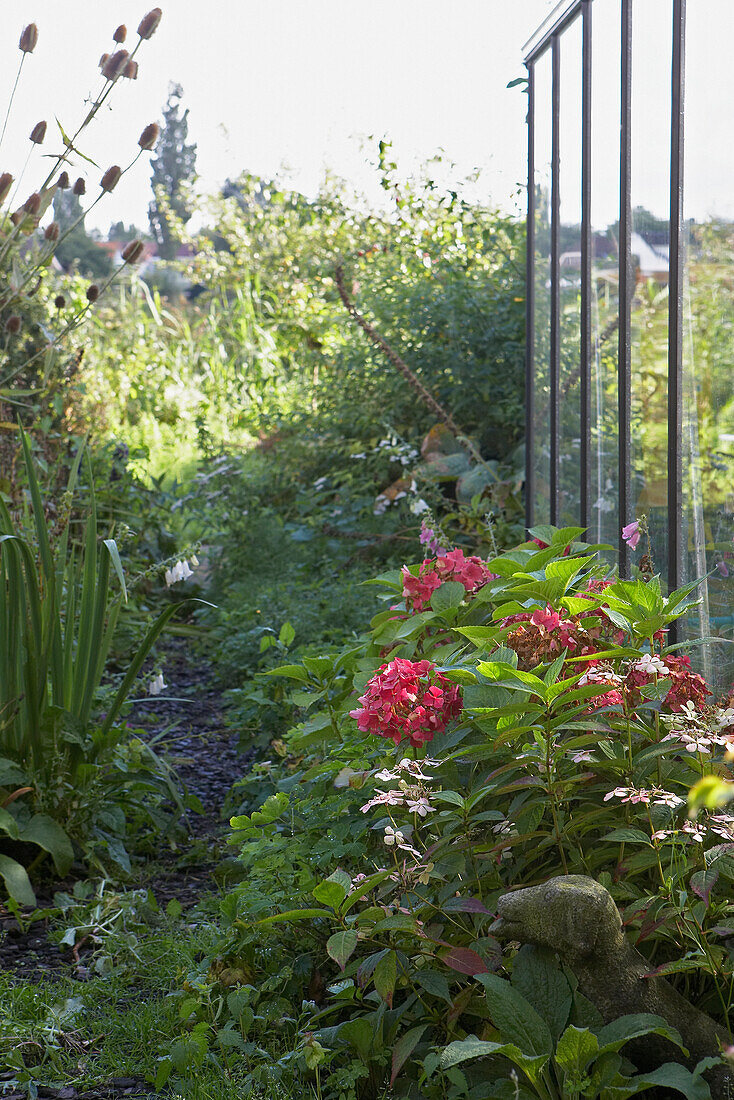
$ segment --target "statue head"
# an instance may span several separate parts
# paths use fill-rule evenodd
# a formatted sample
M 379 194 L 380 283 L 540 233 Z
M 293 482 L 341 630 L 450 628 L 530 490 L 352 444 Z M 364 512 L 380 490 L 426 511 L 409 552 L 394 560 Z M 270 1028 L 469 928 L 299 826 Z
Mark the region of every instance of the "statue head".
M 621 917 L 609 892 L 594 880 L 585 876 L 569 875 L 556 877 L 541 885 L 521 889 L 501 896 L 498 902 L 498 918 L 489 931 L 499 939 L 519 941 L 553 949 L 566 961 L 583 958 L 600 949 L 618 948 L 623 939 Z

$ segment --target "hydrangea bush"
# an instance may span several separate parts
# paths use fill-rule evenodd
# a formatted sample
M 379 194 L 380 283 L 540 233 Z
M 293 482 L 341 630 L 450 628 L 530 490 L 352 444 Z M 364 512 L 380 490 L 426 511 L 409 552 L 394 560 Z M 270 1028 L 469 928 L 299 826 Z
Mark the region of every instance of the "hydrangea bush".
M 242 785 L 242 811 L 232 818 L 232 839 L 245 880 L 225 897 L 222 958 L 249 953 L 271 976 L 254 985 L 248 1004 L 266 1016 L 278 980 L 279 996 L 304 1002 L 287 1059 L 256 1054 L 256 1025 L 243 1038 L 256 1083 L 314 1078 L 325 1098 L 377 1096 L 391 1082 L 396 1096 L 434 1098 L 582 1095 L 630 1095 L 648 1085 L 616 1051 L 597 1073 L 591 1053 L 571 1071 L 564 1050 L 582 1031 L 595 1051 L 603 1050 L 600 1018 L 549 958 L 528 947 L 503 949 L 490 933 L 499 895 L 567 872 L 592 876 L 612 893 L 633 943 L 684 995 L 728 1029 L 734 975 L 731 951 L 734 817 L 727 812 L 734 745 L 734 695 L 717 699 L 681 648 L 669 644 L 670 624 L 689 613 L 696 600 L 695 584 L 666 595 L 657 576 L 619 580 L 579 529 L 534 528 L 531 541 L 485 562 L 457 548 L 373 580 L 385 604 L 360 642 L 331 658 L 312 658 L 274 670 L 292 682 L 295 725 L 273 748 L 279 759 Z M 191 1000 L 189 1014 L 218 1056 L 227 1059 L 210 1011 L 216 969 L 207 959 L 201 997 Z M 689 1096 L 708 1096 L 706 1081 L 677 1066 L 660 1070 L 656 1082 Z M 512 1031 L 519 998 L 534 1012 L 538 1049 Z M 532 989 L 546 982 L 556 991 L 555 1031 L 548 1026 Z M 274 885 L 267 856 L 287 851 L 288 869 Z M 351 837 L 330 860 L 325 838 Z M 253 909 L 256 888 L 269 897 Z M 294 955 L 292 924 L 300 928 Z

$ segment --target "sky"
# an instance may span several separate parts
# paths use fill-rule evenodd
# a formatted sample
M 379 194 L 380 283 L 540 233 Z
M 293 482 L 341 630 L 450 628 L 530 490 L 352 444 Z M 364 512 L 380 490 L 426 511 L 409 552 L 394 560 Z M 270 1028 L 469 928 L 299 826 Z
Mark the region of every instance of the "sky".
M 521 214 L 525 198 L 520 192 L 526 172 L 525 96 L 520 88 L 507 89 L 508 82 L 524 74 L 522 46 L 556 3 L 551 0 L 344 0 L 161 0 L 163 19 L 153 38 L 140 48 L 138 81 L 121 81 L 85 137 L 80 149 L 100 166 L 84 165 L 90 194 L 95 196 L 102 171 L 111 164 L 128 165 L 137 151 L 137 139 L 145 124 L 160 119 L 170 80 L 181 84 L 189 114 L 189 139 L 197 144 L 197 167 L 202 192 L 213 192 L 228 178 L 244 170 L 269 178 L 284 171 L 288 184 L 313 195 L 327 169 L 373 199 L 379 194 L 374 165 L 377 140 L 389 138 L 401 172 L 407 176 L 440 152 L 455 165 L 453 179 L 483 170 L 471 194 Z M 124 22 L 134 43 L 135 29 L 150 5 L 129 0 L 2 0 L 2 32 L 0 38 L 0 113 L 4 116 L 20 56 L 17 43 L 24 24 L 37 23 L 39 44 L 26 61 L 0 152 L 0 170 L 20 174 L 30 147 L 28 136 L 35 123 L 45 118 L 50 126 L 44 145 L 34 149 L 18 192 L 19 203 L 42 181 L 47 163 L 40 158 L 61 148 L 54 117 L 71 133 L 84 115 L 84 100 L 100 88 L 99 56 L 111 50 L 114 27 Z M 150 164 L 145 155 L 89 216 L 87 226 L 105 230 L 119 219 L 147 227 L 147 205 L 150 199 Z

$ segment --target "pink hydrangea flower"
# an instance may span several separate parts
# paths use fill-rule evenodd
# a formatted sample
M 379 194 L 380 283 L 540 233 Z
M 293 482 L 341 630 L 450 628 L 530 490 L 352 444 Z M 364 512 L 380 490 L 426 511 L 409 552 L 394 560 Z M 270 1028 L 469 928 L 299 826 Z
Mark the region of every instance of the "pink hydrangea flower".
M 468 593 L 473 593 L 497 576 L 490 573 L 485 563 L 477 556 L 466 557 L 461 549 L 457 548 L 435 559 L 425 559 L 421 564 L 418 576 L 413 576 L 405 565 L 402 570 L 403 584 L 403 595 L 413 611 L 421 611 L 430 601 L 433 592 L 445 581 L 452 580 L 460 582 Z
M 415 747 L 428 743 L 439 733 L 444 732 L 449 721 L 461 714 L 462 704 L 459 687 L 450 683 L 429 660 L 414 662 L 406 659 L 397 658 L 381 667 L 368 683 L 364 694 L 359 698 L 362 708 L 350 712 L 350 716 L 356 719 L 360 730 L 391 739 L 397 745 L 404 737 Z

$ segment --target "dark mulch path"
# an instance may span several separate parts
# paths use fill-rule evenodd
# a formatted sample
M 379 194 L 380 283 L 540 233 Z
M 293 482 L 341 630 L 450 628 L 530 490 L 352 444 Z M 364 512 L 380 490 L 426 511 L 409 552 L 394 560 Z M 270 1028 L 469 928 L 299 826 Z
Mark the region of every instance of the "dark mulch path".
M 221 858 L 220 839 L 226 827 L 221 815 L 222 804 L 234 781 L 246 770 L 255 753 L 238 753 L 236 736 L 225 727 L 220 690 L 213 686 L 211 668 L 197 656 L 188 638 L 170 637 L 165 644 L 164 676 L 168 687 L 165 696 L 137 702 L 127 720 L 131 727 L 144 730 L 151 739 L 161 735 L 154 748 L 168 757 L 189 791 L 200 800 L 204 813 L 187 812 L 189 839 L 178 842 L 175 851 L 164 850 L 157 858 L 154 878 L 143 869 L 139 881 L 126 884 L 130 890 L 141 886 L 151 890 L 162 909 L 174 898 L 185 908 L 195 905 L 204 894 L 217 886 L 212 875 Z M 0 968 L 9 970 L 17 981 L 37 981 L 43 977 L 68 975 L 84 981 L 88 976 L 83 948 L 75 959 L 68 948 L 51 943 L 47 934 L 47 919 L 40 919 L 24 930 L 15 918 L 0 906 Z M 77 1091 L 73 1086 L 39 1088 L 38 1096 L 52 1100 L 113 1100 L 117 1098 L 154 1096 L 147 1084 L 140 1079 L 122 1078 L 102 1083 L 90 1090 Z M 39 909 L 52 908 L 54 890 L 71 890 L 73 879 L 37 892 Z M 23 1092 L 4 1093 L 2 1083 L 13 1075 L 0 1073 L 0 1096 L 5 1100 L 26 1100 Z

